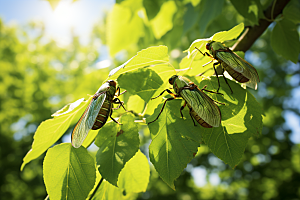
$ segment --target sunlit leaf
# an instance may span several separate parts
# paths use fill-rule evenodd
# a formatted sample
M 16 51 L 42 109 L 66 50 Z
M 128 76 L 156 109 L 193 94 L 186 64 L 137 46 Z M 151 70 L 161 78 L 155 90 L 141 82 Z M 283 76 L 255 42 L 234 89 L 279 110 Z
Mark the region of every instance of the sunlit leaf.
M 242 32 L 244 29 L 244 23 L 241 23 L 237 25 L 231 29 L 227 31 L 223 31 L 216 33 L 212 36 L 211 40 L 218 42 L 223 42 L 223 41 L 236 39 Z
M 154 71 L 148 68 L 144 69 L 143 68 L 135 71 L 128 72 L 120 75 L 118 79 L 119 86 L 125 89 L 129 92 L 133 94 L 135 94 L 139 96 L 147 103 L 163 82 L 159 75 Z M 147 79 L 144 78 L 147 77 Z
M 50 199 L 85 199 L 88 195 L 90 191 L 93 187 L 95 183 L 96 175 L 96 170 L 95 161 L 85 148 L 81 147 L 77 149 L 71 146 L 73 145 L 64 143 L 56 146 L 48 150 L 44 160 L 43 169 L 44 179 L 47 191 L 49 195 Z
M 95 143 L 99 148 L 96 156 L 97 164 L 100 165 L 99 170 L 102 176 L 113 185 L 117 185 L 118 177 L 120 172 L 123 168 L 127 161 L 131 159 L 138 150 L 139 146 L 139 140 L 138 127 L 134 121 L 134 117 L 131 113 L 127 113 L 122 115 L 119 121 L 122 125 L 120 125 L 114 122 L 107 123 L 104 127 L 101 128 L 96 138 Z
M 155 46 L 144 49 L 138 52 L 136 56 L 132 57 L 128 63 L 122 67 L 120 66 L 113 74 L 109 79 L 117 79 L 120 74 L 131 71 L 148 66 L 156 65 L 161 64 L 169 64 L 169 60 L 168 49 L 166 46 Z
M 34 136 L 34 140 L 32 145 L 32 149 L 30 150 L 29 151 L 23 159 L 23 164 L 22 162 L 21 170 L 23 169 L 26 164 L 32 160 L 37 158 L 38 157 L 42 154 L 58 140 L 64 134 L 71 124 L 72 123 L 74 123 L 79 120 L 80 117 L 82 113 L 83 113 L 92 97 L 87 101 L 81 102 L 76 108 L 71 111 L 64 114 L 60 114 L 59 116 L 55 116 L 55 118 L 47 120 L 41 123 L 37 129 Z
M 262 109 L 251 93 L 241 87 L 240 85 L 233 81 L 228 80 L 229 84 L 233 91 L 233 95 L 225 82 L 222 77 L 219 77 L 221 87 L 219 92 L 223 93 L 225 95 L 221 95 L 206 93 L 213 99 L 226 104 L 227 105 L 219 105 L 222 117 L 222 126 L 211 129 L 203 129 L 202 133 L 204 141 L 215 155 L 233 168 L 240 162 L 247 144 L 249 137 L 253 136 L 257 136 L 261 134 L 262 126 Z M 217 79 L 212 76 L 211 80 L 207 79 L 201 81 L 198 77 L 196 81 L 192 76 L 191 80 L 198 84 L 200 88 L 207 84 L 207 89 L 215 91 L 218 87 Z
M 130 193 L 135 192 L 133 193 L 145 192 L 147 188 L 149 181 L 150 173 L 150 169 L 149 165 L 148 160 L 144 154 L 139 151 L 126 163 L 126 164 L 119 175 L 118 186 L 126 191 L 126 193 Z
M 137 95 L 131 95 L 128 100 L 126 109 L 129 111 L 133 111 L 137 113 L 142 113 L 144 109 L 145 105 L 145 101 L 142 99 Z
M 227 40 L 231 40 L 236 38 L 241 34 L 244 29 L 244 23 L 240 23 L 240 24 L 234 27 L 228 31 L 222 31 L 214 34 L 212 37 L 203 39 L 196 39 L 190 46 L 186 51 L 188 52 L 188 56 L 189 58 L 195 53 L 199 54 L 195 48 L 196 47 L 202 51 L 203 53 L 207 51 L 205 46 L 206 46 L 207 43 L 211 41 L 223 42 Z
M 132 44 L 136 44 L 141 36 L 143 36 L 144 32 L 144 28 L 142 19 L 138 15 L 137 11 L 130 9 L 130 7 L 124 6 L 121 4 L 115 4 L 112 10 L 109 14 L 107 20 L 107 42 L 109 49 L 110 55 L 114 55 L 118 52 Z
M 119 188 L 109 183 L 108 181 L 104 180 L 103 181 L 97 191 L 92 200 L 127 200 L 136 199 L 137 194 L 135 193 L 124 193 L 124 189 Z
M 72 103 L 68 104 L 61 109 L 57 111 L 51 115 L 53 117 L 63 115 L 68 113 L 75 109 L 75 108 L 81 104 L 82 101 L 83 103 L 84 99 L 85 98 L 82 98 Z
M 159 13 L 150 21 L 153 31 L 154 34 L 157 39 L 161 38 L 164 34 L 165 35 L 167 31 L 171 30 L 173 27 L 173 15 L 176 13 L 177 9 L 176 5 L 174 1 L 167 1 L 165 2 L 164 2 L 160 9 Z
M 150 159 L 156 170 L 164 181 L 172 188 L 175 189 L 174 180 L 179 177 L 182 171 L 191 160 L 196 152 L 198 147 L 200 146 L 201 138 L 201 129 L 199 126 L 195 126 L 186 109 L 185 108 L 184 116 L 188 119 L 181 119 L 179 108 L 180 110 L 182 99 L 173 100 L 167 103 L 163 111 L 158 120 L 148 125 L 151 135 L 152 141 L 149 147 L 149 153 Z M 147 123 L 153 121 L 159 113 L 162 107 L 161 103 L 155 111 L 153 115 L 147 118 Z

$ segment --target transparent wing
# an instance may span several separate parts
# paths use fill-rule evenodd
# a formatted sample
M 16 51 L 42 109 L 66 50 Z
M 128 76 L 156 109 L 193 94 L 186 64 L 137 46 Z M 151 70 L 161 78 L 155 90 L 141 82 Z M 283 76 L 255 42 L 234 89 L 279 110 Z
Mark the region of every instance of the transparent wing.
M 79 148 L 83 142 L 87 135 L 90 130 L 93 126 L 97 116 L 102 106 L 104 101 L 106 98 L 106 93 L 102 93 L 97 99 L 92 99 L 92 100 L 88 106 L 78 122 L 77 123 L 72 133 L 72 144 L 75 148 Z
M 213 101 L 213 100 L 204 93 L 200 91 L 197 89 L 193 90 L 185 89 L 181 91 L 181 95 L 198 115 L 202 118 L 205 122 L 214 127 L 218 127 L 220 125 L 221 119 L 221 113 L 218 107 Z
M 248 68 L 245 63 L 244 65 L 245 60 L 244 60 L 235 54 L 236 53 L 230 52 L 217 52 L 216 56 L 232 68 L 236 71 L 242 74 L 247 78 L 250 79 L 251 77 L 251 75 L 248 69 L 246 68 Z
M 243 75 L 250 80 L 245 84 L 249 87 L 254 88 L 252 89 L 257 89 L 257 84 L 259 81 L 259 77 L 257 72 L 255 68 L 249 63 L 243 59 L 233 52 L 217 52 L 217 57 L 220 59 L 235 70 Z

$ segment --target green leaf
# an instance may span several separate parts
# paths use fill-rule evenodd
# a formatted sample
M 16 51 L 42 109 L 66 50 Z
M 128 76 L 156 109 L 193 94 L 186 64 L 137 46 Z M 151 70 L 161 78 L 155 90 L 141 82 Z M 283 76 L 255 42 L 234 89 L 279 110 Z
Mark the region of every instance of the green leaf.
M 271 36 L 271 45 L 273 49 L 277 54 L 282 55 L 285 59 L 290 60 L 295 63 L 299 62 L 298 61 L 298 57 L 300 52 L 300 48 L 299 35 L 297 31 L 297 26 L 292 22 L 286 19 L 277 22 L 274 28 L 273 29 Z
M 48 150 L 44 160 L 43 169 L 44 179 L 47 191 L 49 195 L 50 199 L 86 199 L 90 191 L 93 187 L 95 183 L 96 175 L 96 170 L 95 161 L 85 148 L 81 147 L 77 149 L 72 147 L 71 143 L 65 143 L 56 146 Z
M 136 193 L 124 193 L 123 189 L 116 187 L 105 180 L 103 180 L 95 195 L 92 199 L 93 200 L 130 200 L 138 198 Z
M 224 2 L 224 0 L 215 1 L 207 0 L 201 0 L 200 3 L 199 19 L 198 23 L 200 28 L 199 27 L 200 36 L 204 36 L 205 32 L 207 27 L 210 23 L 212 21 L 219 15 L 221 14 Z
M 246 0 L 242 1 L 238 0 L 230 0 L 233 5 L 238 12 L 240 14 L 246 19 L 250 21 L 251 25 L 258 25 L 259 18 L 263 18 L 263 12 L 262 7 L 260 3 L 260 1 L 254 0 Z
M 223 42 L 227 40 L 232 40 L 236 38 L 241 34 L 244 29 L 244 23 L 241 23 L 237 25 L 231 29 L 227 31 L 223 31 L 216 33 L 213 35 L 211 40 L 218 42 Z
M 188 58 L 191 58 L 196 55 L 198 54 L 202 55 L 194 48 L 197 47 L 203 53 L 207 51 L 206 48 L 206 44 L 211 41 L 222 42 L 223 42 L 227 40 L 232 40 L 236 38 L 241 34 L 244 29 L 244 23 L 240 23 L 240 24 L 234 27 L 228 31 L 222 31 L 214 34 L 212 37 L 203 39 L 198 39 L 194 41 L 186 51 L 188 51 Z
M 187 75 L 194 76 L 196 73 L 196 75 L 203 74 L 203 76 L 209 76 L 214 74 L 214 71 L 212 67 L 206 67 L 206 64 L 212 61 L 212 59 L 211 58 L 207 56 L 203 56 L 202 54 L 195 52 L 189 59 L 188 56 L 187 56 L 182 59 L 179 65 L 180 67 L 180 69 L 185 69 L 182 71 L 178 72 L 178 75 L 182 75 L 187 76 Z
M 164 2 L 160 9 L 159 13 L 150 21 L 154 35 L 157 38 L 155 39 L 159 39 L 164 35 L 170 30 L 173 28 L 173 15 L 176 13 L 177 9 L 176 5 L 174 1 L 167 1 L 165 2 Z
M 145 103 L 143 99 L 142 99 L 137 95 L 131 95 L 128 100 L 127 103 L 127 107 L 126 107 L 128 111 L 134 111 L 134 112 L 139 114 L 143 112 L 145 105 Z
M 109 79 L 116 79 L 120 76 L 119 75 L 126 72 L 131 71 L 148 66 L 156 65 L 161 64 L 169 64 L 169 60 L 168 49 L 166 46 L 155 46 L 144 49 L 138 52 L 137 55 L 133 57 L 123 65 L 120 66 L 115 69 L 111 70 L 114 72 L 110 73 L 108 80 Z
M 90 130 L 88 134 L 84 140 L 82 144 L 83 147 L 88 148 L 93 142 L 97 135 L 99 131 L 100 130 Z
M 24 166 L 32 160 L 36 159 L 38 157 L 42 154 L 58 140 L 64 134 L 71 124 L 79 120 L 82 113 L 83 113 L 92 97 L 87 101 L 81 101 L 79 105 L 75 103 L 79 101 L 77 101 L 70 105 L 65 106 L 64 108 L 54 114 L 54 118 L 45 121 L 40 124 L 35 133 L 32 148 L 26 155 L 23 159 L 23 164 L 22 162 L 21 170 L 23 170 Z M 71 110 L 69 109 L 76 104 L 78 106 Z
M 138 128 L 134 120 L 134 116 L 130 113 L 126 113 L 120 117 L 120 123 L 123 125 L 120 125 L 114 122 L 107 123 L 104 127 L 101 128 L 96 138 L 95 143 L 99 148 L 96 156 L 97 164 L 100 165 L 99 170 L 102 176 L 113 185 L 117 185 L 118 177 L 120 172 L 123 168 L 127 161 L 131 159 L 138 150 L 139 146 L 139 139 Z
M 172 68 L 166 65 L 162 65 L 157 65 L 151 68 L 153 70 L 160 76 L 163 81 L 163 83 L 156 91 L 153 95 L 152 97 L 154 97 L 158 96 L 161 92 L 163 90 L 169 87 L 169 83 L 168 81 L 171 76 L 177 73 L 176 72 L 173 67 Z M 145 115 L 152 115 L 154 111 L 157 107 L 160 102 L 158 101 L 149 101 L 146 107 Z
M 120 4 L 115 4 L 111 12 L 109 12 L 107 20 L 107 43 L 109 48 L 109 52 L 111 56 L 115 55 L 118 52 L 126 48 L 130 45 L 134 45 L 138 42 L 139 38 L 144 35 L 144 28 L 143 21 L 138 15 L 137 11 L 130 9 L 130 7 Z
M 126 164 L 119 176 L 118 184 L 119 188 L 123 188 L 124 189 L 126 193 L 133 193 L 145 192 L 147 188 L 149 181 L 150 173 L 150 169 L 149 165 L 148 160 L 144 154 L 140 152 L 140 149 Z
M 161 6 L 163 3 L 163 1 L 157 0 L 150 0 L 152 1 L 147 0 L 143 0 L 143 5 L 146 11 L 147 16 L 148 18 L 148 20 L 152 20 L 159 12 L 161 8 Z
M 182 119 L 180 115 L 180 109 L 182 101 L 181 99 L 177 99 L 167 102 L 165 107 L 158 120 L 148 125 L 151 135 L 152 141 L 149 147 L 149 153 L 150 159 L 156 170 L 164 181 L 172 188 L 175 189 L 174 180 L 179 177 L 181 173 L 188 163 L 189 163 L 196 153 L 201 141 L 201 130 L 200 126 L 194 126 L 186 108 L 183 113 L 186 119 Z M 153 121 L 158 115 L 162 107 L 161 103 L 155 111 L 153 115 L 147 118 L 147 123 Z M 160 100 L 152 100 L 156 102 Z
M 187 9 L 185 12 L 184 16 L 183 17 L 184 24 L 183 27 L 183 33 L 181 34 L 185 35 L 189 30 L 195 26 L 198 20 L 199 15 L 199 11 L 195 9 L 193 5 L 190 3 L 186 5 Z
M 257 136 L 261 134 L 262 126 L 262 108 L 251 93 L 241 87 L 240 85 L 233 81 L 228 80 L 229 84 L 233 91 L 233 95 L 223 78 L 219 77 L 220 83 L 221 86 L 219 92 L 225 94 L 223 95 L 205 93 L 213 99 L 219 102 L 225 103 L 227 105 L 219 105 L 222 117 L 221 126 L 210 129 L 203 129 L 202 133 L 203 139 L 213 153 L 222 160 L 233 168 L 239 163 L 243 155 L 249 137 L 253 136 Z M 217 77 L 211 77 L 211 79 L 207 79 L 201 80 L 201 78 L 194 79 L 192 76 L 191 80 L 201 88 L 206 84 L 208 90 L 216 91 L 218 87 Z
M 143 68 L 130 72 L 128 72 L 120 75 L 118 79 L 119 86 L 125 89 L 129 92 L 133 94 L 135 94 L 139 96 L 147 103 L 163 82 L 159 75 L 154 71 L 148 68 L 145 69 Z M 144 78 L 147 77 L 147 79 Z
M 65 106 L 61 109 L 57 111 L 50 116 L 55 117 L 66 114 L 72 111 L 81 104 L 84 100 L 84 98 L 82 98 L 72 103 L 70 103 Z
M 283 14 L 284 18 L 288 19 L 294 23 L 296 23 L 294 24 L 300 23 L 300 1 L 298 0 L 291 0 L 285 7 L 283 10 Z

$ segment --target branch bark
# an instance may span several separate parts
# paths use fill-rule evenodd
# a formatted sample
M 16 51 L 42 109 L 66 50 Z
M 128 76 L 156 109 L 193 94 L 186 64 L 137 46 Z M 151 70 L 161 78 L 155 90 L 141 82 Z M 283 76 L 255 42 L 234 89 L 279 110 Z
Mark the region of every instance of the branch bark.
M 237 51 L 242 51 L 244 52 L 248 50 L 252 45 L 264 32 L 272 22 L 270 19 L 274 19 L 280 14 L 281 14 L 284 8 L 290 0 L 278 0 L 274 0 L 269 7 L 264 11 L 264 13 L 265 17 L 270 20 L 262 19 L 259 20 L 259 25 L 256 25 L 252 27 L 247 28 L 245 32 L 243 34 L 238 40 L 232 48 L 232 50 Z M 274 1 L 275 1 L 275 5 L 273 9 L 273 7 Z M 272 8 L 273 10 L 273 17 L 272 14 Z

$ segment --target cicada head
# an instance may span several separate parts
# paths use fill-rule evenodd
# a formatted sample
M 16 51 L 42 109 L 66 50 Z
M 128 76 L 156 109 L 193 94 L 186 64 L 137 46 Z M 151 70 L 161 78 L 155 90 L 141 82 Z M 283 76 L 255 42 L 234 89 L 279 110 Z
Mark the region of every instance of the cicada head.
M 206 45 L 206 49 L 209 50 L 210 50 L 210 47 L 211 43 L 207 43 Z
M 108 80 L 110 81 L 106 81 L 108 82 L 110 86 L 116 87 L 116 81 L 112 80 Z
M 177 75 L 173 75 L 169 80 L 169 82 L 172 86 L 173 85 L 175 80 L 178 76 Z

